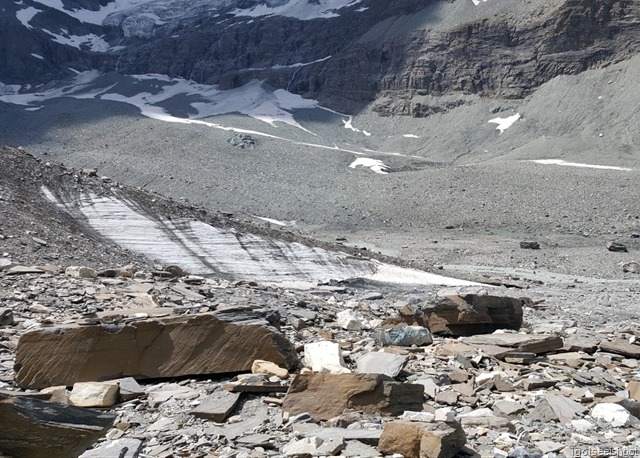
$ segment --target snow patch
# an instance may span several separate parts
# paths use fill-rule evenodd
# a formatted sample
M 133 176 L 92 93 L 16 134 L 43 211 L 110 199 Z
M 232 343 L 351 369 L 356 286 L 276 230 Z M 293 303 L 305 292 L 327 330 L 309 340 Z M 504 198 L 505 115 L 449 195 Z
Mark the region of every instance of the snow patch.
M 289 0 L 283 4 L 276 6 L 269 6 L 268 2 L 256 6 L 252 8 L 240 9 L 236 9 L 230 13 L 239 16 L 247 16 L 251 17 L 270 16 L 274 15 L 290 17 L 302 20 L 310 20 L 320 18 L 328 18 L 340 16 L 338 10 L 359 4 L 363 0 L 318 0 L 312 3 L 307 0 Z
M 413 134 L 406 134 L 404 135 L 403 136 L 403 137 L 408 138 L 413 138 L 417 139 L 421 138 L 420 136 Z
M 477 6 L 481 4 L 482 2 L 486 2 L 488 0 L 472 0 L 475 6 Z
M 91 34 L 80 36 L 66 34 L 62 35 L 46 30 L 42 30 L 53 37 L 53 41 L 63 45 L 67 45 L 79 49 L 83 47 L 89 48 L 91 51 L 104 53 L 110 51 L 110 46 L 103 38 L 93 34 Z
M 505 118 L 495 118 L 488 121 L 489 123 L 493 123 L 497 124 L 496 129 L 502 133 L 520 119 L 521 119 L 521 115 L 517 112 L 515 115 Z
M 30 24 L 31 19 L 38 13 L 42 11 L 32 7 L 27 7 L 27 8 L 17 11 L 16 14 L 17 19 L 28 29 L 34 29 Z
M 612 166 L 608 166 L 587 164 L 581 163 L 567 162 L 563 160 L 557 159 L 543 159 L 539 160 L 531 160 L 531 162 L 548 165 L 553 165 L 566 166 L 586 168 L 601 169 L 610 170 L 627 171 L 631 171 L 631 168 L 627 168 Z
M 370 168 L 374 172 L 380 174 L 388 174 L 390 169 L 382 162 L 384 161 L 368 158 L 358 158 L 352 162 L 349 167 L 354 169 L 359 166 Z
M 287 226 L 287 223 L 274 219 L 266 217 L 254 216 L 257 219 L 273 224 L 280 226 Z
M 29 54 L 33 57 L 34 57 L 41 60 L 46 60 L 41 55 L 34 53 Z

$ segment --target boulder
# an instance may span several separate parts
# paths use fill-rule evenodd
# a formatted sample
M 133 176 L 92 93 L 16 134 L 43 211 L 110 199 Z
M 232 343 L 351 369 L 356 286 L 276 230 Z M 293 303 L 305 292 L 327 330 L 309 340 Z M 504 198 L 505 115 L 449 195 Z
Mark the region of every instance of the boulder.
M 394 421 L 385 425 L 378 447 L 379 453 L 388 455 L 400 454 L 406 458 L 453 458 L 466 443 L 466 436 L 461 426 L 457 422 L 420 423 L 416 422 Z
M 126 377 L 141 379 L 249 371 L 256 359 L 268 360 L 290 369 L 297 364 L 297 354 L 293 345 L 282 335 L 263 327 L 252 325 L 238 325 L 222 321 L 210 315 L 191 315 L 183 317 L 141 321 L 120 325 L 98 325 L 79 327 L 44 328 L 24 334 L 19 340 L 16 358 L 16 381 L 20 387 L 41 388 L 56 385 L 70 386 L 77 382 L 103 380 Z
M 65 271 L 65 275 L 80 278 L 95 278 L 97 275 L 97 271 L 92 268 L 84 266 L 69 266 Z
M 119 394 L 119 386 L 117 382 L 79 382 L 74 384 L 68 399 L 70 405 L 81 407 L 111 407 L 117 402 Z
M 399 326 L 381 331 L 377 335 L 377 339 L 382 345 L 405 346 L 410 346 L 415 345 L 419 346 L 433 344 L 433 339 L 431 333 L 427 328 L 420 326 Z
M 362 373 L 367 373 L 384 374 L 390 377 L 395 378 L 403 368 L 407 360 L 407 356 L 393 354 L 382 351 L 367 353 L 356 361 L 357 368 L 357 372 Z
M 24 397 L 7 395 L 0 393 L 0 453 L 23 458 L 66 458 L 79 455 L 107 433 L 115 421 L 115 415 L 84 409 L 63 404 Z
M 454 290 L 443 290 L 438 293 L 438 299 L 423 308 L 425 322 L 432 333 L 455 336 L 465 336 L 490 333 L 500 329 L 511 329 L 518 330 L 522 326 L 523 314 L 523 305 L 527 303 L 528 299 L 521 299 L 503 296 L 496 296 L 487 294 L 458 292 Z
M 633 418 L 629 411 L 619 404 L 611 403 L 598 403 L 591 411 L 591 417 L 597 420 L 600 420 L 607 423 L 612 427 L 620 427 L 629 426 L 632 422 Z
M 252 365 L 251 372 L 255 374 L 271 376 L 276 376 L 281 379 L 285 379 L 289 377 L 289 373 L 287 369 L 281 367 L 274 363 L 268 361 L 260 360 L 255 360 Z
M 344 366 L 344 362 L 342 356 L 341 349 L 338 343 L 327 341 L 320 341 L 304 345 L 304 364 L 315 372 L 319 372 L 337 374 L 348 373 L 351 371 Z
M 396 382 L 388 376 L 376 374 L 301 374 L 294 378 L 283 403 L 283 410 L 292 415 L 308 412 L 315 420 L 328 420 L 342 414 L 345 409 L 354 409 L 369 413 L 379 412 L 385 415 L 398 415 L 407 410 L 418 411 L 422 410 L 424 387 L 418 384 L 407 384 Z

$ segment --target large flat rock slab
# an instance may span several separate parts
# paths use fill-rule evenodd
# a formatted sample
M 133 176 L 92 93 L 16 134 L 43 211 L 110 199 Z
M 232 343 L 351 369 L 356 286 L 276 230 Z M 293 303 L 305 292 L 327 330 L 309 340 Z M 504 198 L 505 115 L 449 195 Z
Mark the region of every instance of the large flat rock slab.
M 108 431 L 115 421 L 115 415 L 21 396 L 11 396 L 0 393 L 0 454 L 24 458 L 66 458 L 80 455 Z
M 353 409 L 365 412 L 379 412 L 385 415 L 396 415 L 408 410 L 422 410 L 424 391 L 424 385 L 400 383 L 385 375 L 379 374 L 300 374 L 295 377 L 284 400 L 283 409 L 293 415 L 307 412 L 314 418 L 318 420 L 328 420 L 341 414 L 346 409 Z
M 195 315 L 184 317 L 142 321 L 123 325 L 100 325 L 81 327 L 46 328 L 24 334 L 18 344 L 16 360 L 16 381 L 21 387 L 38 388 L 61 385 L 70 386 L 77 382 L 106 380 L 130 376 L 141 379 L 250 371 L 253 363 L 257 359 L 267 360 L 291 369 L 299 361 L 294 347 L 285 337 L 264 327 L 252 325 L 238 325 L 222 321 L 210 315 Z
M 518 334 L 503 333 L 499 334 L 476 335 L 464 338 L 463 342 L 470 345 L 505 347 L 520 352 L 528 352 L 537 354 L 541 354 L 560 349 L 564 346 L 562 338 L 554 335 L 532 334 Z

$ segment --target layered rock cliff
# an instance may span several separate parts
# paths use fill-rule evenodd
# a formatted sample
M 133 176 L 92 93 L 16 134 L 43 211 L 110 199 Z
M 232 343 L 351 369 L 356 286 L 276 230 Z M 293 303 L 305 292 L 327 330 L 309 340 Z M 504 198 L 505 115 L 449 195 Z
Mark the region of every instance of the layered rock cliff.
M 229 1 L 181 3 L 169 0 L 138 2 L 127 8 L 109 13 L 113 1 L 65 1 L 51 8 L 35 0 L 6 6 L 0 18 L 0 82 L 7 84 L 42 83 L 88 69 L 129 74 L 159 73 L 220 86 L 224 89 L 237 87 L 256 79 L 318 100 L 335 109 L 354 112 L 373 102 L 375 111 L 383 115 L 427 116 L 465 103 L 465 94 L 512 99 L 525 97 L 542 84 L 559 75 L 578 73 L 632 57 L 640 48 L 640 3 L 629 0 L 566 0 L 550 6 L 541 0 L 526 2 L 442 0 L 284 1 Z

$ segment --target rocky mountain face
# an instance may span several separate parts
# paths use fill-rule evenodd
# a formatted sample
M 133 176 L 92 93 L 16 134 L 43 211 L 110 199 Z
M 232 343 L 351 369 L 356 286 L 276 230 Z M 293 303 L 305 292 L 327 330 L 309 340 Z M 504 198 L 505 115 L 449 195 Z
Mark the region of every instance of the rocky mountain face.
M 72 75 L 72 71 L 96 70 L 129 74 L 159 73 L 228 88 L 239 87 L 255 79 L 316 99 L 338 110 L 355 111 L 374 101 L 374 110 L 383 115 L 405 115 L 423 117 L 466 103 L 465 94 L 512 99 L 525 97 L 542 84 L 561 74 L 575 74 L 632 57 L 638 52 L 639 4 L 628 0 L 568 0 L 549 5 L 539 0 L 525 3 L 417 0 L 317 1 L 252 1 L 182 2 L 165 0 L 149 2 L 65 1 L 52 6 L 36 1 L 7 4 L 0 16 L 0 81 L 5 84 L 32 84 Z

